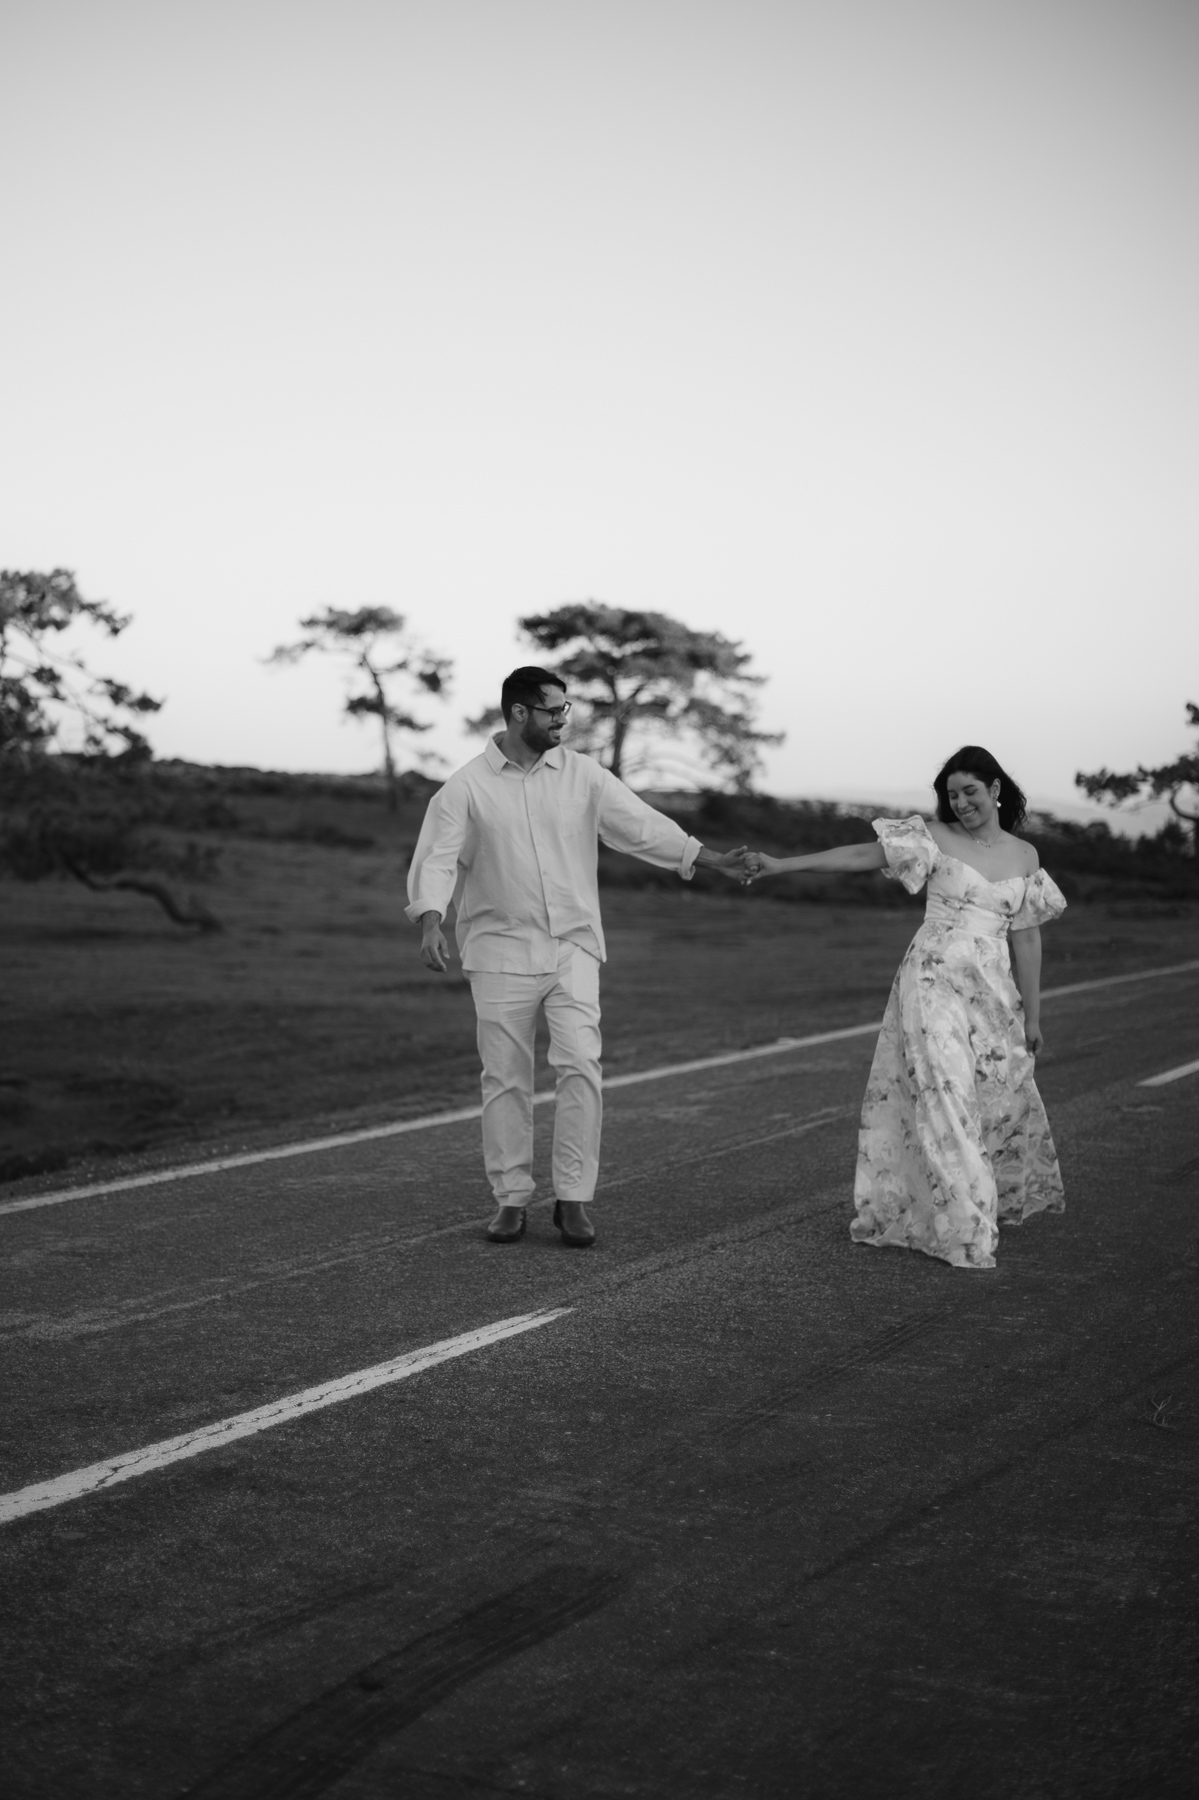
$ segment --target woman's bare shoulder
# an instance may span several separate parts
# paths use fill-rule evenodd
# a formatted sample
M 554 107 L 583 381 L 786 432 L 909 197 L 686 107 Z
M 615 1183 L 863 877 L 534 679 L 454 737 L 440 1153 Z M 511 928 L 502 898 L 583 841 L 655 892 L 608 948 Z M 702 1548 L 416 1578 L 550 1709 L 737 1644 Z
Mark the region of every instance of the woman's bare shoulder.
M 1011 844 L 1017 848 L 1021 855 L 1023 862 L 1022 873 L 1027 876 L 1036 873 L 1040 866 L 1038 853 L 1035 847 L 1027 841 L 1012 834 L 1005 834 Z

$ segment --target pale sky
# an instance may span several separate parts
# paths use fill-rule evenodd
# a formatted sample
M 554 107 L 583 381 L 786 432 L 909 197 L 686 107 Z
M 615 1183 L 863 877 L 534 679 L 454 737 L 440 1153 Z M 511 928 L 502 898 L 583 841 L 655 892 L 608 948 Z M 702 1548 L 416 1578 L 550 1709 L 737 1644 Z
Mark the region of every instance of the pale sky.
M 0 345 L 0 565 L 74 569 L 83 592 L 136 615 L 124 639 L 94 645 L 95 664 L 168 698 L 149 731 L 159 755 L 295 769 L 362 770 L 378 762 L 371 728 L 342 721 L 335 669 L 267 670 L 260 660 L 314 608 L 385 603 L 458 664 L 454 692 L 432 741 L 453 767 L 478 749 L 460 725 L 524 659 L 515 617 L 585 597 L 662 611 L 742 640 L 768 679 L 761 723 L 787 732 L 764 783 L 780 795 L 918 789 L 962 740 L 986 743 L 1034 795 L 1072 797 L 1075 770 L 1167 759 L 1188 744 L 1183 702 L 1199 699 L 1199 238 L 1199 9 L 1194 0 L 496 0 L 8 0 L 0 13 L 3 329 Z

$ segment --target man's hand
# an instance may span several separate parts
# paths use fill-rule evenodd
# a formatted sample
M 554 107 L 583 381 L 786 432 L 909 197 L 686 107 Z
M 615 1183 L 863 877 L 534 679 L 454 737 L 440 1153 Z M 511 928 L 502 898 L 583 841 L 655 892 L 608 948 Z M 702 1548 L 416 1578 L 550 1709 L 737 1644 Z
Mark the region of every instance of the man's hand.
M 426 967 L 436 972 L 447 972 L 448 945 L 441 929 L 441 916 L 435 912 L 427 912 L 422 917 L 422 929 L 421 958 Z
M 1034 1057 L 1040 1053 L 1044 1045 L 1043 1035 L 1038 1022 L 1029 1022 L 1026 1018 L 1025 1023 L 1025 1033 L 1026 1047 Z
M 743 845 L 738 848 L 722 854 L 703 847 L 698 851 L 694 865 L 716 869 L 739 881 L 745 881 L 746 875 L 745 862 L 750 853 L 747 846 Z

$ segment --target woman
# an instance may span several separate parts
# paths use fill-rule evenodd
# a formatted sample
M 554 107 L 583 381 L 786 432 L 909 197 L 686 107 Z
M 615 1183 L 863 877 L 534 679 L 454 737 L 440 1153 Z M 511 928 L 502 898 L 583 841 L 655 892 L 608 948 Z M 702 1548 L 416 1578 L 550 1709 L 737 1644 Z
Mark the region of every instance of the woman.
M 966 745 L 947 761 L 936 778 L 937 819 L 875 820 L 878 844 L 857 844 L 811 855 L 779 859 L 755 852 L 746 864 L 750 875 L 881 869 L 914 894 L 928 881 L 927 913 L 895 977 L 861 1112 L 852 1237 L 865 1244 L 907 1246 L 964 1268 L 993 1268 L 998 1223 L 1017 1224 L 1036 1212 L 1064 1209 L 1062 1183 L 1046 1114 L 1034 1081 L 1034 1057 L 1043 1044 L 1040 1023 L 1040 925 L 1060 915 L 1067 904 L 1029 844 L 1012 834 L 1026 814 L 1022 791 L 985 748 Z

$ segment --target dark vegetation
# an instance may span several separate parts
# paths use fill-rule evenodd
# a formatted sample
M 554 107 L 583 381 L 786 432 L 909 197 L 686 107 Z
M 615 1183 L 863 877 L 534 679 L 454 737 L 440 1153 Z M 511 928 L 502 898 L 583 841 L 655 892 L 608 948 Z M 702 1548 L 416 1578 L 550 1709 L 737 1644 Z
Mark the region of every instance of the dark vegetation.
M 345 852 L 384 850 L 408 859 L 436 782 L 412 770 L 390 782 L 379 776 L 308 775 L 140 759 L 53 756 L 0 771 L 0 873 L 28 882 L 66 874 L 97 888 L 131 884 L 125 877 L 154 869 L 190 885 L 217 883 L 228 844 L 251 839 L 316 844 Z M 1166 904 L 1199 900 L 1199 864 L 1183 826 L 1170 821 L 1156 835 L 1133 840 L 1115 833 L 1102 821 L 1083 824 L 1034 813 L 1023 830 L 1070 900 L 1148 901 Z M 873 838 L 869 821 L 886 808 L 713 792 L 653 795 L 654 802 L 696 836 L 722 844 L 747 843 L 774 853 L 810 852 Z M 787 903 L 904 906 L 912 903 L 896 882 L 828 875 L 760 883 L 746 897 Z M 600 884 L 630 888 L 674 888 L 676 876 L 600 848 Z M 216 918 L 192 893 L 186 904 L 195 914 L 177 921 L 215 927 Z M 694 891 L 728 893 L 728 882 L 719 875 L 700 871 Z
M 0 1180 L 101 1177 L 129 1156 L 163 1160 L 470 1103 L 478 1096 L 473 1011 L 461 973 L 435 979 L 419 966 L 416 934 L 402 917 L 405 866 L 433 783 L 414 773 L 402 777 L 393 814 L 382 777 L 303 776 L 132 759 L 48 757 L 3 769 L 0 827 Z M 674 876 L 604 851 L 600 864 L 610 959 L 604 974 L 606 1063 L 618 1071 L 876 1018 L 920 907 L 895 884 L 874 876 L 768 883 L 746 891 L 709 872 L 686 888 Z M 1045 936 L 1047 984 L 1175 962 L 1196 954 L 1199 870 L 1179 827 L 1137 846 L 1096 827 L 1038 821 L 1041 858 L 1076 904 Z M 664 800 L 692 833 L 721 848 L 744 840 L 770 850 L 816 849 L 869 836 L 869 809 L 714 794 Z M 186 931 L 116 881 L 139 870 L 169 877 L 184 906 L 196 888 L 224 931 Z M 61 838 L 46 845 L 37 822 L 57 809 L 88 848 L 92 884 L 81 884 L 61 862 Z
M 75 641 L 75 627 L 87 627 L 110 639 L 118 638 L 131 622 L 131 615 L 120 613 L 106 601 L 87 600 L 79 591 L 73 572 L 59 568 L 47 574 L 34 571 L 0 570 L 0 767 L 64 746 L 61 733 L 70 728 L 76 743 L 89 755 L 149 756 L 149 745 L 137 721 L 160 710 L 163 702 L 89 668 Z
M 1170 762 L 1151 767 L 1141 764 L 1133 771 L 1114 772 L 1105 768 L 1092 773 L 1078 772 L 1075 783 L 1091 798 L 1115 806 L 1133 799 L 1166 799 L 1176 819 L 1188 828 L 1192 846 L 1199 855 L 1199 746 L 1182 753 Z M 1186 705 L 1188 726 L 1199 731 L 1199 705 L 1189 701 Z M 1186 805 L 1183 798 L 1189 795 L 1192 803 Z

